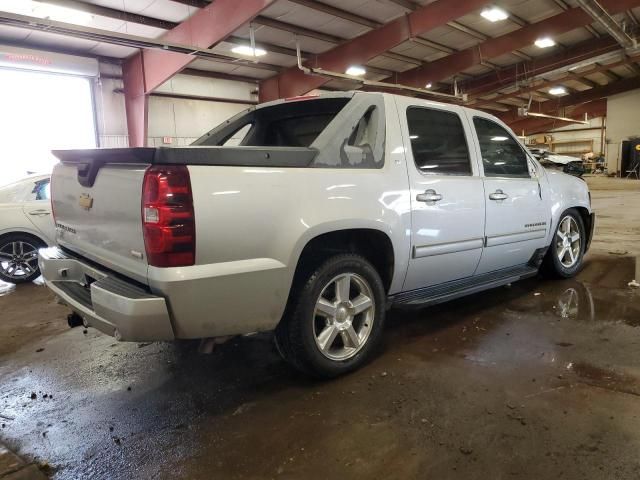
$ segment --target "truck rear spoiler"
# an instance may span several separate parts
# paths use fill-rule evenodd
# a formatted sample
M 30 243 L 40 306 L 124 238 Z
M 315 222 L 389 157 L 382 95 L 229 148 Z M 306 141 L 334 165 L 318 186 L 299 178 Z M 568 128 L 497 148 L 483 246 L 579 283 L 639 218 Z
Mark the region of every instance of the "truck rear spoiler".
M 78 169 L 78 182 L 83 186 L 88 187 L 92 186 L 100 168 L 107 164 L 191 165 L 234 166 L 257 167 L 279 167 L 302 168 L 310 166 L 318 153 L 318 149 L 305 147 L 255 147 L 237 146 L 231 147 L 209 146 L 188 146 L 190 147 L 122 148 L 87 149 L 71 150 L 56 150 L 52 152 L 63 164 L 75 164 Z

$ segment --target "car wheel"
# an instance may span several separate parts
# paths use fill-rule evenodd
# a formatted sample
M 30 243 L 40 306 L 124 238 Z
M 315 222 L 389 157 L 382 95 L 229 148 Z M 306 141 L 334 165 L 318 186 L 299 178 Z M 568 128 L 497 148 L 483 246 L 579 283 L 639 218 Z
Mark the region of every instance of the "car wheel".
M 569 278 L 575 276 L 582 266 L 586 238 L 584 225 L 580 214 L 574 209 L 568 209 L 560 215 L 560 220 L 543 264 L 543 270 L 552 276 L 560 278 Z
M 38 249 L 46 246 L 43 242 L 33 236 L 17 233 L 6 235 L 0 239 L 0 279 L 6 282 L 17 284 L 31 282 L 41 274 L 38 265 Z
M 293 292 L 294 297 L 282 321 L 276 330 L 276 341 L 280 354 L 297 369 L 307 374 L 322 378 L 331 378 L 357 369 L 370 359 L 381 339 L 385 316 L 385 291 L 379 275 L 373 266 L 363 257 L 353 254 L 345 254 L 330 258 L 306 278 L 302 287 Z

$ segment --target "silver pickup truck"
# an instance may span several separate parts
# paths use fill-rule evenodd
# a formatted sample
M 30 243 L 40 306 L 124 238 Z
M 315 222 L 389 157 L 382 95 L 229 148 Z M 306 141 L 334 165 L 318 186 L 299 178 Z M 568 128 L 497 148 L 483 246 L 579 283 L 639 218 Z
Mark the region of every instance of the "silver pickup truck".
M 557 171 L 546 171 L 520 144 L 509 129 L 492 115 L 462 107 L 388 94 L 344 92 L 320 96 L 285 99 L 250 108 L 207 133 L 190 147 L 55 151 L 61 162 L 55 167 L 52 180 L 52 204 L 59 246 L 40 250 L 39 264 L 47 285 L 89 325 L 126 342 L 218 337 L 274 330 L 277 346 L 284 358 L 307 373 L 328 378 L 354 369 L 370 358 L 381 338 L 386 309 L 393 304 L 429 305 L 534 276 L 541 269 L 558 277 L 569 277 L 577 273 L 592 236 L 594 219 L 586 182 Z

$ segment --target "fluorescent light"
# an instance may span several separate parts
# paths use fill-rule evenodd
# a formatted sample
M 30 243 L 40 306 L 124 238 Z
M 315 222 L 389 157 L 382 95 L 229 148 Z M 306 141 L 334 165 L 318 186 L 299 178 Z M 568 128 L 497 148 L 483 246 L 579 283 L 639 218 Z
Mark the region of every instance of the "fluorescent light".
M 535 41 L 535 45 L 539 48 L 547 48 L 556 45 L 556 43 L 552 38 L 548 37 L 544 37 L 540 38 Z
M 549 94 L 558 96 L 566 94 L 567 92 L 566 88 L 562 86 L 557 86 L 555 87 L 554 87 L 549 90 Z
M 411 139 L 416 139 L 420 137 L 417 135 L 410 135 L 409 139 L 410 138 Z
M 360 66 L 351 66 L 344 72 L 348 75 L 355 76 L 361 76 L 365 74 L 366 73 L 366 69 Z
M 425 87 L 427 89 L 433 88 L 432 87 L 432 83 L 430 82 L 426 84 Z
M 82 25 L 87 25 L 91 23 L 94 16 L 86 12 L 67 7 L 63 7 L 56 5 L 43 3 L 33 0 L 3 0 L 0 8 L 4 11 L 12 13 L 25 15 L 75 24 Z
M 509 15 L 503 10 L 497 7 L 486 8 L 486 9 L 482 10 L 481 15 L 483 17 L 491 22 L 495 22 L 500 21 L 507 19 Z
M 247 45 L 239 45 L 232 48 L 231 51 L 236 54 L 254 57 L 263 56 L 267 53 L 264 49 L 258 48 L 253 48 Z
M 508 137 L 502 136 L 496 136 L 491 138 L 491 141 L 499 141 L 499 142 L 503 141 L 507 141 L 508 139 Z

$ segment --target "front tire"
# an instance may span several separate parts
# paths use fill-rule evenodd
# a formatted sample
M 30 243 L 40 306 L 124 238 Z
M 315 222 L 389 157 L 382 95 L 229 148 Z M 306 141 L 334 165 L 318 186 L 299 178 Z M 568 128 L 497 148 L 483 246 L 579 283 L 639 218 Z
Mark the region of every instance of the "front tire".
M 576 275 L 582 266 L 586 241 L 585 229 L 583 221 L 579 213 L 574 209 L 568 209 L 562 213 L 555 233 L 543 264 L 543 271 L 551 276 L 558 278 L 570 278 Z
M 371 358 L 381 340 L 385 316 L 385 290 L 379 275 L 373 266 L 364 258 L 355 254 L 342 254 L 330 258 L 303 280 L 299 287 L 294 289 L 288 310 L 276 331 L 276 341 L 280 354 L 299 371 L 316 377 L 332 378 L 359 368 Z
M 11 283 L 18 284 L 30 282 L 37 278 L 40 274 L 38 263 L 38 249 L 46 246 L 46 244 L 35 237 L 29 235 L 18 233 L 5 235 L 0 241 L 0 280 Z

